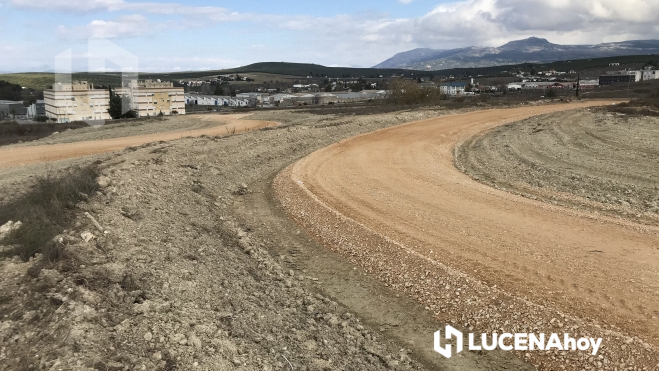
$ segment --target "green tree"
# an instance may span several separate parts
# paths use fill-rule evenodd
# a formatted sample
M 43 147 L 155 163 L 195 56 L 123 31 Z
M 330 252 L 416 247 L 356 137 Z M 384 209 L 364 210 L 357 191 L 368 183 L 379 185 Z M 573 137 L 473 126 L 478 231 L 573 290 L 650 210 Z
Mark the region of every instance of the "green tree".
M 138 117 L 137 112 L 129 108 L 131 107 L 130 99 L 126 96 L 120 96 L 112 93 L 109 103 L 108 112 L 112 119 L 129 118 L 134 118 Z
M 28 107 L 37 102 L 37 98 L 33 95 L 29 95 L 31 96 L 26 97 L 24 101 L 23 102 L 24 107 Z
M 545 96 L 549 98 L 553 98 L 557 96 L 557 95 L 556 91 L 552 88 L 548 88 L 550 89 L 547 89 Z
M 224 91 L 222 87 L 218 84 L 215 89 L 213 94 L 216 95 L 220 96 L 224 95 Z

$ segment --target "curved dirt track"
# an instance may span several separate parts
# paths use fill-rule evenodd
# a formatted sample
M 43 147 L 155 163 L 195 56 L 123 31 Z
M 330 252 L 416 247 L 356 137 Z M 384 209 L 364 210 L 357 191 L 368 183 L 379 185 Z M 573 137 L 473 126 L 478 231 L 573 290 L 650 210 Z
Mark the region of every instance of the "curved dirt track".
M 475 182 L 453 166 L 453 149 L 461 142 L 492 127 L 546 113 L 611 103 L 593 101 L 552 106 L 489 110 L 420 121 L 381 130 L 340 142 L 314 153 L 288 168 L 275 181 L 275 188 L 283 206 L 309 233 L 361 265 L 384 281 L 424 302 L 441 319 L 485 331 L 569 333 L 592 337 L 603 336 L 602 359 L 582 359 L 574 352 L 555 356 L 539 353 L 525 355 L 536 364 L 552 370 L 568 358 L 568 369 L 582 369 L 587 365 L 605 369 L 630 365 L 655 367 L 659 361 L 656 348 L 659 340 L 659 229 L 569 210 L 516 196 Z
M 97 154 L 122 150 L 128 147 L 137 146 L 147 143 L 159 141 L 166 141 L 188 137 L 197 137 L 202 135 L 215 136 L 222 136 L 279 125 L 277 123 L 258 120 L 239 120 L 247 114 L 234 114 L 232 115 L 190 115 L 189 118 L 204 121 L 218 122 L 218 126 L 193 130 L 175 131 L 115 138 L 48 145 L 24 146 L 13 146 L 0 148 L 0 169 L 36 163 L 55 161 L 70 158 L 82 157 Z

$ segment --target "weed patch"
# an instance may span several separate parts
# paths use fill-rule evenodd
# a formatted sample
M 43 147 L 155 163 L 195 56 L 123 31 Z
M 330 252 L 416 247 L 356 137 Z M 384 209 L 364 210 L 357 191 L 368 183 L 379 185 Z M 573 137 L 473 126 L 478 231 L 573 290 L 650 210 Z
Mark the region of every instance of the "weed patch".
M 5 121 L 0 123 L 0 145 L 6 145 L 20 142 L 24 142 L 36 140 L 49 136 L 56 132 L 61 132 L 68 129 L 75 129 L 89 127 L 87 123 L 80 121 L 76 121 L 69 123 L 54 123 L 50 122 L 46 123 L 24 124 L 20 124 L 14 121 Z
M 3 254 L 6 256 L 18 255 L 24 262 L 37 253 L 42 253 L 45 261 L 55 262 L 63 259 L 67 256 L 61 244 L 51 240 L 63 230 L 69 228 L 74 219 L 74 210 L 77 203 L 87 199 L 89 195 L 97 191 L 99 186 L 96 180 L 98 174 L 95 164 L 85 167 L 78 167 L 59 174 L 50 173 L 37 179 L 36 184 L 28 192 L 14 200 L 0 206 L 0 225 L 10 220 L 23 222 L 22 227 L 9 233 L 5 238 L 5 243 L 14 247 Z

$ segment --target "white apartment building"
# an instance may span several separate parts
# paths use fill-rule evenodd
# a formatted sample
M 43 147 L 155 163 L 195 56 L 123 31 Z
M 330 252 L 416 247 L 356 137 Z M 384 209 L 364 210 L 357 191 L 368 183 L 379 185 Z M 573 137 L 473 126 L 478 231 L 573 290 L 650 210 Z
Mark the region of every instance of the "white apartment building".
M 131 108 L 136 111 L 139 117 L 163 115 L 181 114 L 185 114 L 185 96 L 183 88 L 174 88 L 172 82 L 166 82 L 147 80 L 140 81 L 136 80 L 132 80 L 119 88 L 115 89 L 116 95 L 128 96 L 131 101 Z
M 106 120 L 111 118 L 108 113 L 109 103 L 109 94 L 108 90 L 100 89 L 94 89 L 93 84 L 89 84 L 85 81 L 77 81 L 72 83 L 55 83 L 51 89 L 44 90 L 44 99 L 46 116 L 57 121 L 59 123 L 64 123 L 75 121 Z

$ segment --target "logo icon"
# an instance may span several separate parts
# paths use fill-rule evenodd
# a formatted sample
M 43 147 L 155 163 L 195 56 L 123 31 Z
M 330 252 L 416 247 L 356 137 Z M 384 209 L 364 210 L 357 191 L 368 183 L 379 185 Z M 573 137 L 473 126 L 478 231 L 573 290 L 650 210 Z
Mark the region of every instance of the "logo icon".
M 441 331 L 434 332 L 434 350 L 439 353 L 446 358 L 450 358 L 452 355 L 452 344 L 446 344 L 443 348 L 441 345 Z M 445 329 L 445 339 L 449 340 L 451 337 L 455 337 L 457 339 L 456 350 L 456 354 L 460 353 L 463 349 L 463 335 L 460 331 L 449 325 L 447 325 Z

